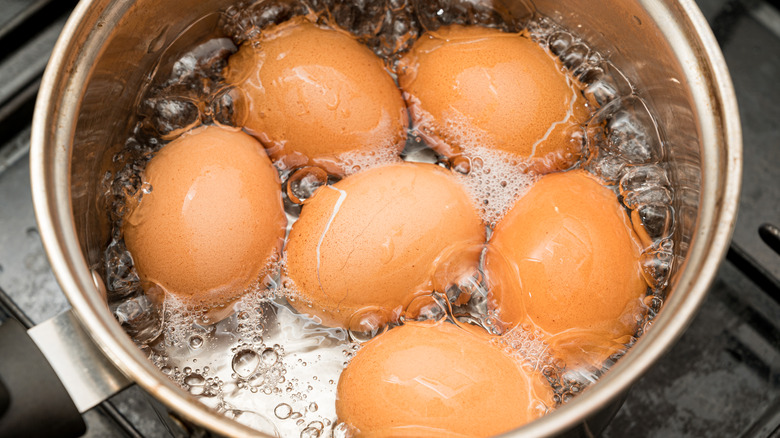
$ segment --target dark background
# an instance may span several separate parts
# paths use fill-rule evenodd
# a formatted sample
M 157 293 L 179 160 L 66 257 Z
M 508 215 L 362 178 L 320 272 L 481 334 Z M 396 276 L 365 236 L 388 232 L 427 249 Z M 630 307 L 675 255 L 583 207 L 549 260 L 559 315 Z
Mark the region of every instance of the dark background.
M 739 217 L 730 251 L 699 314 L 685 335 L 633 388 L 622 408 L 603 436 L 607 437 L 780 437 L 780 257 L 759 236 L 759 228 L 767 222 L 780 226 L 780 29 L 780 7 L 777 1 L 727 0 L 697 0 L 721 46 L 732 75 L 740 107 L 744 140 L 744 175 Z M 33 105 L 41 76 L 53 45 L 75 1 L 69 0 L 0 0 L 0 287 L 36 323 L 54 316 L 69 307 L 51 272 L 38 235 L 30 197 L 28 150 Z M 134 386 L 112 398 L 109 405 L 85 413 L 89 437 L 138 436 L 171 436 L 149 396 Z M 0 307 L 0 322 L 8 317 Z M 122 426 L 123 416 L 130 422 Z

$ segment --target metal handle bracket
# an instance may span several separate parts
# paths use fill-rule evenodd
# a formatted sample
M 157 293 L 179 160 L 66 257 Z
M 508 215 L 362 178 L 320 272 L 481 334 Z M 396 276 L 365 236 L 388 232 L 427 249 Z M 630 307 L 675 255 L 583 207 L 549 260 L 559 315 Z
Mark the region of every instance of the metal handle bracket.
M 103 354 L 84 330 L 70 309 L 69 310 L 30 329 L 28 333 L 46 358 L 72 399 L 79 412 L 83 413 L 132 384 Z

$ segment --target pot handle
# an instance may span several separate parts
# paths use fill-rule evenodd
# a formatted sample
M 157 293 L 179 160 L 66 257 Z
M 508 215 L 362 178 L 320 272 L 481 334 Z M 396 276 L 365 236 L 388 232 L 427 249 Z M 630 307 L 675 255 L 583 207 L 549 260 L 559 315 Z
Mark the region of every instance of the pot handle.
M 83 435 L 86 427 L 81 414 L 129 385 L 130 381 L 116 369 L 95 345 L 69 310 L 26 331 L 20 323 L 13 319 L 6 320 L 0 327 L 0 386 L 5 386 L 6 396 L 0 388 L 0 436 L 47 437 L 51 436 L 72 437 Z

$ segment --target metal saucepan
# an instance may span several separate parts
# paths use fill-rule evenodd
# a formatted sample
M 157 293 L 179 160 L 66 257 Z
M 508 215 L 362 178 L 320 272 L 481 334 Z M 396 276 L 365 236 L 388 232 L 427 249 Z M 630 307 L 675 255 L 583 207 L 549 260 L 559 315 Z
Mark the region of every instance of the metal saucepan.
M 205 407 L 158 370 L 133 343 L 108 310 L 100 281 L 93 275 L 102 265 L 102 254 L 108 238 L 108 224 L 97 202 L 103 170 L 126 137 L 138 90 L 149 82 L 149 76 L 162 51 L 195 19 L 228 6 L 229 0 L 83 0 L 70 18 L 56 46 L 42 82 L 34 118 L 31 155 L 33 198 L 42 238 L 53 269 L 73 308 L 72 313 L 104 357 L 100 358 L 115 367 L 131 381 L 136 383 L 178 415 L 219 435 L 242 436 L 258 433 Z M 663 159 L 675 187 L 677 269 L 670 281 L 670 295 L 653 326 L 601 381 L 556 411 L 509 435 L 516 437 L 587 433 L 588 422 L 609 411 L 631 385 L 684 331 L 704 297 L 727 248 L 735 221 L 741 173 L 741 135 L 737 104 L 724 59 L 709 28 L 693 0 L 533 0 L 535 9 L 577 33 L 613 62 L 640 89 L 636 90 L 656 117 L 668 149 Z M 517 8 L 528 4 L 516 1 Z

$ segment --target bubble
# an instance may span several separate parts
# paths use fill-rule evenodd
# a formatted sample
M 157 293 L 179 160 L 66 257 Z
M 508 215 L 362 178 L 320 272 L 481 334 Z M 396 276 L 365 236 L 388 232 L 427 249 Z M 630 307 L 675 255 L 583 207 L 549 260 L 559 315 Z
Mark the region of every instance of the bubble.
M 352 327 L 348 331 L 348 336 L 351 341 L 360 343 L 365 342 L 383 332 L 387 329 L 387 322 L 393 320 L 387 313 L 387 309 L 370 307 L 356 311 L 349 322 L 348 327 Z
M 237 89 L 233 87 L 226 87 L 216 94 L 209 105 L 210 114 L 215 124 L 224 127 L 230 127 L 241 126 L 245 123 L 250 111 L 246 108 L 246 100 L 241 92 Z
M 643 275 L 648 285 L 655 289 L 662 289 L 667 285 L 674 260 L 673 248 L 674 244 L 671 239 L 665 238 L 655 243 L 643 252 L 640 259 Z
M 263 433 L 276 437 L 280 437 L 280 434 L 278 430 L 271 420 L 260 414 L 252 411 L 229 410 L 225 412 L 225 415 L 243 424 Z
M 132 258 L 125 246 L 124 241 L 114 239 L 109 245 L 104 253 L 106 261 L 106 275 L 107 297 L 109 301 L 113 303 L 134 295 L 139 295 L 143 294 L 140 284 L 140 279 L 135 271 Z
M 281 403 L 275 407 L 274 412 L 275 416 L 280 419 L 284 420 L 290 418 L 293 412 L 292 407 L 285 403 Z
M 578 43 L 570 46 L 560 55 L 560 58 L 566 68 L 570 70 L 576 70 L 581 64 L 587 60 L 590 50 L 585 44 Z
M 314 402 L 313 402 L 309 404 L 307 409 L 308 409 L 309 412 L 316 412 L 318 409 L 318 405 Z M 312 426 L 312 424 L 308 425 L 311 426 Z M 319 425 L 321 426 L 321 424 Z M 319 428 L 321 429 L 321 427 Z
M 439 321 L 445 319 L 448 314 L 449 306 L 446 299 L 442 299 L 439 294 L 431 294 L 417 297 L 408 305 L 403 315 L 404 321 L 427 321 L 425 320 Z
M 190 338 L 189 342 L 189 346 L 193 349 L 198 349 L 203 345 L 204 341 L 202 337 L 197 335 L 195 335 Z
M 389 142 L 373 150 L 355 150 L 344 152 L 338 155 L 340 165 L 344 172 L 345 176 L 347 176 L 373 168 L 389 164 L 403 162 L 398 155 L 395 145 Z
M 304 167 L 297 170 L 288 178 L 286 185 L 286 190 L 289 200 L 296 204 L 303 204 L 313 195 L 316 190 L 322 186 L 327 184 L 328 176 L 324 169 L 317 167 Z
M 260 358 L 254 350 L 249 349 L 245 349 L 236 353 L 233 357 L 231 365 L 234 372 L 240 377 L 244 379 L 251 377 L 257 370 L 260 363 Z
M 634 191 L 627 192 L 623 197 L 623 204 L 630 209 L 635 210 L 641 206 L 650 205 L 670 205 L 672 200 L 672 195 L 670 190 L 664 187 L 656 186 L 654 187 L 649 187 Z
M 111 305 L 114 316 L 128 334 L 129 334 L 139 343 L 143 345 L 149 344 L 159 337 L 163 330 L 164 319 L 161 314 L 161 308 L 154 304 L 145 294 L 132 297 L 127 297 L 122 301 L 112 306 Z
M 152 98 L 143 103 L 149 107 L 148 111 L 152 112 L 153 128 L 162 138 L 168 140 L 173 139 L 195 126 L 201 122 L 201 113 L 196 103 L 186 98 Z
M 196 395 L 203 395 L 205 391 L 205 387 L 206 381 L 202 375 L 195 373 L 187 375 L 184 379 L 183 382 L 186 386 L 191 394 Z
M 492 339 L 492 342 L 500 347 L 510 356 L 523 366 L 528 366 L 535 370 L 539 370 L 547 367 L 547 374 L 557 377 L 558 373 L 557 369 L 547 366 L 554 359 L 547 343 L 543 341 L 542 333 L 530 325 L 519 325 L 506 332 L 500 337 Z
M 570 47 L 574 40 L 574 38 L 569 32 L 563 31 L 557 31 L 550 35 L 548 41 L 548 46 L 552 54 L 559 56 L 562 54 Z
M 307 427 L 301 432 L 300 437 L 303 438 L 318 438 L 322 432 L 319 430 L 311 427 Z
M 663 298 L 656 295 L 647 295 L 643 300 L 643 302 L 647 308 L 653 312 L 658 312 L 663 304 Z
M 601 61 L 584 69 L 579 75 L 580 82 L 584 85 L 583 94 L 591 105 L 595 107 L 601 107 L 621 97 L 629 96 L 633 93 L 633 89 L 623 73 L 621 72 L 610 62 Z
M 297 15 L 304 15 L 309 12 L 304 2 L 285 0 L 273 0 L 269 1 L 262 1 L 233 5 L 227 8 L 220 21 L 220 26 L 223 32 L 237 42 L 241 43 L 258 37 L 262 29 L 271 25 L 279 24 Z
M 450 303 L 457 305 L 462 304 L 469 300 L 473 294 L 486 293 L 482 284 L 482 275 L 477 262 L 485 249 L 484 245 L 480 244 L 457 249 L 454 254 L 442 254 L 439 258 L 439 262 L 436 266 L 433 279 L 433 286 L 435 291 L 445 293 Z
M 261 355 L 263 366 L 270 368 L 278 362 L 279 358 L 278 353 L 273 349 L 269 348 L 264 350 Z
M 665 169 L 657 165 L 635 166 L 628 170 L 621 179 L 619 185 L 620 194 L 625 197 L 630 192 L 645 189 L 649 187 L 670 187 L 670 183 Z
M 613 155 L 597 147 L 591 154 L 585 165 L 587 170 L 599 177 L 606 183 L 611 185 L 617 183 L 623 175 L 629 166 L 622 157 Z
M 646 232 L 648 237 L 653 241 L 669 237 L 671 235 L 674 224 L 674 209 L 669 205 L 639 205 L 631 214 L 632 223 L 641 225 L 642 229 Z
M 590 149 L 599 148 L 613 155 L 618 155 L 629 164 L 645 164 L 658 162 L 662 156 L 662 143 L 654 120 L 650 114 L 644 101 L 636 96 L 629 96 L 616 99 L 600 109 L 587 125 L 587 136 Z
M 323 422 L 317 421 L 311 421 L 307 426 L 301 433 L 301 437 L 319 437 L 323 431 L 325 426 Z
M 450 160 L 450 165 L 451 169 L 458 173 L 462 175 L 468 175 L 471 171 L 471 162 L 469 158 L 462 155 L 457 155 Z
M 363 43 L 381 57 L 387 58 L 390 62 L 400 53 L 406 51 L 422 32 L 418 20 L 418 15 L 412 2 L 407 0 L 392 0 L 390 1 L 369 1 L 357 2 L 327 1 L 329 15 L 332 21 L 342 28 L 348 29 Z

